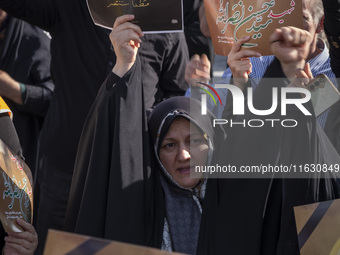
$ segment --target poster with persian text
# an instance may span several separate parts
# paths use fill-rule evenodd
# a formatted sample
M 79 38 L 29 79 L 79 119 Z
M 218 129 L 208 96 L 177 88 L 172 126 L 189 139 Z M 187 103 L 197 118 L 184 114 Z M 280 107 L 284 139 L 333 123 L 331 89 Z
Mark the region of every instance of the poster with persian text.
M 116 18 L 125 14 L 132 14 L 136 17 L 132 22 L 139 26 L 144 33 L 160 33 L 179 32 L 183 31 L 183 19 L 182 0 L 161 1 L 157 0 L 87 0 L 88 9 L 95 24 L 108 29 L 112 29 L 114 22 Z
M 303 28 L 302 4 L 301 0 L 259 0 L 255 1 L 251 0 L 204 0 L 206 15 L 216 55 L 217 54 L 227 56 L 231 49 L 235 41 L 245 36 L 250 36 L 251 38 L 248 42 L 243 45 L 242 49 L 249 49 L 257 51 L 264 55 L 271 55 L 269 38 L 273 31 L 277 28 L 285 26 L 294 26 L 299 28 Z
M 31 223 L 33 218 L 33 206 L 32 177 L 31 172 L 27 165 L 23 161 L 22 159 L 10 151 L 8 147 L 7 147 L 0 138 L 0 193 L 0 219 L 5 231 L 8 232 L 21 232 L 22 230 L 16 223 L 17 218 L 21 219 L 27 222 Z

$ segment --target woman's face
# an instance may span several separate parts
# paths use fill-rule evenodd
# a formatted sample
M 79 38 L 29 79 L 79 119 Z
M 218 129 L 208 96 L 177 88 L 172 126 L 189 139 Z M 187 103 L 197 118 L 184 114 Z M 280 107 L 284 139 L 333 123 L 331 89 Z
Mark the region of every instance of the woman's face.
M 205 166 L 207 161 L 209 148 L 206 140 L 199 130 L 194 125 L 190 125 L 189 120 L 179 117 L 173 121 L 160 147 L 159 156 L 162 163 L 165 168 L 178 184 L 186 188 L 193 188 L 199 183 L 199 178 L 190 178 L 190 171 L 194 171 L 196 166 Z

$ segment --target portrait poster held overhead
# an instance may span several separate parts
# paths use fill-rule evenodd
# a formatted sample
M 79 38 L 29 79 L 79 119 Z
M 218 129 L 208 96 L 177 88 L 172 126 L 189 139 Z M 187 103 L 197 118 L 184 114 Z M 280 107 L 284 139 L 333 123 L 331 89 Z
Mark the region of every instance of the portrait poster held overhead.
M 127 14 L 132 14 L 136 17 L 132 22 L 140 27 L 144 33 L 162 33 L 183 32 L 183 17 L 182 0 L 163 1 L 155 0 L 87 0 L 87 5 L 92 18 L 95 24 L 108 29 L 112 29 L 114 22 L 117 17 Z
M 17 218 L 21 219 L 29 223 L 32 223 L 33 215 L 33 196 L 32 187 L 33 185 L 31 171 L 21 158 L 10 151 L 10 150 L 0 138 L 0 193 L 0 219 L 5 231 L 8 232 L 22 232 L 23 230 L 16 223 Z
M 256 51 L 264 55 L 272 55 L 270 48 L 270 42 L 269 38 L 273 31 L 277 28 L 285 26 L 293 26 L 303 29 L 302 0 L 260 0 L 256 1 L 250 0 L 204 0 L 206 15 L 216 55 L 217 54 L 227 56 L 231 49 L 235 41 L 245 36 L 250 36 L 250 40 L 243 45 L 242 49 L 248 49 Z

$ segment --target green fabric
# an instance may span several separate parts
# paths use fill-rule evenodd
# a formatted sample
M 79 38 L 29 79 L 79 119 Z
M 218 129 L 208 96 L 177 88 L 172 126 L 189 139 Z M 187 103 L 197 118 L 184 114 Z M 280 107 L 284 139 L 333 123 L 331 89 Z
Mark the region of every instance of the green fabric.
M 26 87 L 23 83 L 19 83 L 20 87 L 20 90 L 22 98 L 23 104 L 25 102 L 26 96 Z

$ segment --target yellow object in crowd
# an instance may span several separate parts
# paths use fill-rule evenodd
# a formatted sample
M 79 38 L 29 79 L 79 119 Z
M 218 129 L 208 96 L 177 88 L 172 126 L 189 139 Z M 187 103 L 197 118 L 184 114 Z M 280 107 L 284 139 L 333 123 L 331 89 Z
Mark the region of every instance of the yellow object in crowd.
M 12 119 L 12 113 L 10 109 L 2 98 L 1 96 L 0 98 L 0 114 L 5 113 L 7 112 Z

